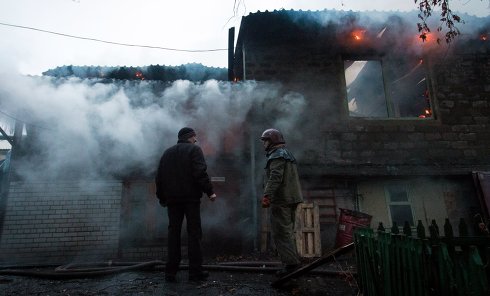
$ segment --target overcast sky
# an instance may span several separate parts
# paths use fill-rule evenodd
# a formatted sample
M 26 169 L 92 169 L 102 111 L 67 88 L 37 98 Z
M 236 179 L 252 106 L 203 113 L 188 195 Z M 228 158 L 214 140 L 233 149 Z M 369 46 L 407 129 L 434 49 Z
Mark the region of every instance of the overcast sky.
M 394 10 L 409 11 L 417 8 L 413 0 L 332 0 L 328 1 L 304 0 L 281 1 L 275 0 L 211 0 L 205 1 L 175 0 L 171 1 L 157 0 L 0 0 L 0 23 L 23 26 L 65 34 L 114 42 L 150 46 L 190 50 L 210 50 L 227 48 L 228 28 L 235 27 L 237 37 L 241 17 L 253 12 L 278 9 L 313 10 L 333 9 L 344 10 Z M 154 64 L 167 65 L 179 65 L 193 62 L 216 67 L 227 67 L 227 50 L 210 52 L 194 53 L 112 45 L 23 29 L 0 25 L 0 68 L 25 74 L 38 75 L 48 69 L 64 65 L 141 66 Z M 489 0 L 452 0 L 453 10 L 464 12 L 479 16 L 489 16 Z

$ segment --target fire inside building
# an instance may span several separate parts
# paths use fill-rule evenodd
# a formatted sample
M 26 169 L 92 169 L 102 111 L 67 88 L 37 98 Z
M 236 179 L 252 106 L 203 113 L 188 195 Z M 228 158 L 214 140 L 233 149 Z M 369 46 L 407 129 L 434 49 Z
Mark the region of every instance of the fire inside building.
M 434 220 L 443 225 L 446 218 L 455 224 L 462 218 L 472 220 L 476 215 L 488 220 L 490 201 L 488 182 L 490 167 L 490 44 L 487 39 L 490 28 L 490 19 L 467 16 L 464 31 L 450 46 L 437 43 L 435 33 L 422 42 L 416 29 L 416 13 L 316 11 L 282 11 L 252 13 L 243 17 L 235 47 L 234 31 L 230 30 L 230 61 L 228 81 L 207 81 L 196 83 L 180 80 L 168 85 L 152 81 L 144 71 L 137 71 L 133 80 L 106 81 L 39 77 L 54 94 L 65 93 L 71 83 L 77 91 L 96 94 L 88 96 L 91 106 L 74 99 L 74 110 L 88 110 L 73 129 L 62 121 L 69 109 L 59 109 L 57 115 L 42 117 L 32 109 L 32 122 L 13 121 L 13 135 L 3 135 L 12 143 L 12 155 L 8 157 L 9 170 L 2 173 L 2 198 L 0 206 L 0 262 L 4 264 L 52 264 L 94 259 L 149 260 L 166 257 L 167 219 L 165 209 L 158 206 L 153 180 L 157 162 L 164 148 L 175 142 L 178 128 L 191 124 L 197 131 L 219 199 L 213 204 L 202 201 L 203 246 L 208 255 L 219 253 L 239 254 L 260 250 L 268 236 L 262 236 L 266 219 L 259 203 L 262 187 L 264 153 L 258 137 L 264 129 L 274 127 L 283 131 L 288 146 L 297 158 L 305 202 L 318 206 L 320 254 L 334 247 L 341 209 L 360 211 L 371 217 L 371 224 L 402 225 L 406 221 L 414 228 L 419 220 L 426 224 Z M 117 116 L 107 110 L 125 98 L 129 102 L 118 106 Z M 134 117 L 130 124 L 118 119 L 122 113 Z

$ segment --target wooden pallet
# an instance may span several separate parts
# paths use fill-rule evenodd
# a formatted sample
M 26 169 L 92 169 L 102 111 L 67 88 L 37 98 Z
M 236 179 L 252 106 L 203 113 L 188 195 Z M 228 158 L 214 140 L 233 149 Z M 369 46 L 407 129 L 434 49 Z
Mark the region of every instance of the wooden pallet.
M 296 228 L 295 235 L 298 253 L 302 257 L 321 257 L 321 241 L 319 217 L 319 209 L 317 205 L 313 203 L 303 203 L 298 206 L 296 214 Z
M 296 213 L 295 232 L 295 236 L 298 253 L 301 257 L 311 258 L 321 256 L 321 239 L 319 217 L 319 211 L 318 206 L 314 203 L 300 203 Z M 261 238 L 261 246 L 260 248 L 261 252 L 266 252 L 271 246 L 270 219 L 270 213 L 268 209 L 262 209 Z

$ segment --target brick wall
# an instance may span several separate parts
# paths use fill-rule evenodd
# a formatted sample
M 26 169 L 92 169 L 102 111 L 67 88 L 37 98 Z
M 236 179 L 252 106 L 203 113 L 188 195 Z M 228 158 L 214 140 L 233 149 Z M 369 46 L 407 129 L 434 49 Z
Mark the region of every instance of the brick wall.
M 235 53 L 234 73 L 238 80 L 253 80 L 281 84 L 283 93 L 290 91 L 301 94 L 305 100 L 305 107 L 298 118 L 287 117 L 288 122 L 293 124 L 280 126 L 281 110 L 263 107 L 267 102 L 259 104 L 252 120 L 248 122 L 253 130 L 261 130 L 273 126 L 280 128 L 284 133 L 288 146 L 298 159 L 300 176 L 305 180 L 321 176 L 323 180 L 344 178 L 358 185 L 371 179 L 381 181 L 397 179 L 404 180 L 413 176 L 451 176 L 458 177 L 451 180 L 457 188 L 466 188 L 464 192 L 455 191 L 439 192 L 438 198 L 445 200 L 446 209 L 436 208 L 440 216 L 445 209 L 450 219 L 457 219 L 468 215 L 477 198 L 464 181 L 470 177 L 472 171 L 490 171 L 490 54 L 490 43 L 479 40 L 471 34 L 460 38 L 448 48 L 443 46 L 413 50 L 411 34 L 402 26 L 396 29 L 397 17 L 378 27 L 362 22 L 363 17 L 351 17 L 350 12 L 341 22 L 327 12 L 306 12 L 277 11 L 251 14 L 242 20 Z M 344 60 L 381 60 L 383 71 L 385 93 L 396 98 L 396 91 L 403 94 L 404 89 L 393 86 L 395 77 L 404 77 L 388 70 L 404 59 L 418 62 L 425 75 L 429 96 L 434 117 L 422 119 L 416 116 L 399 118 L 361 117 L 349 116 Z M 387 28 L 381 39 L 373 35 L 361 43 L 349 41 L 351 30 L 358 29 L 358 19 L 362 27 L 367 27 L 366 34 L 379 32 L 379 28 Z M 382 216 L 389 220 L 387 207 L 380 205 L 385 203 L 385 191 L 379 190 L 372 196 L 379 204 L 373 205 L 374 223 Z M 309 22 L 316 17 L 333 22 Z M 413 187 L 418 191 L 424 188 L 416 182 Z M 274 110 L 261 115 L 260 110 Z M 333 240 L 333 233 L 327 239 Z
M 246 80 L 281 81 L 285 88 L 301 93 L 307 102 L 303 117 L 291 131 L 285 131 L 289 146 L 296 151 L 296 155 L 304 167 L 302 172 L 309 173 L 308 169 L 312 169 L 311 173 L 320 170 L 324 173 L 339 175 L 388 175 L 465 174 L 473 170 L 490 170 L 490 130 L 488 126 L 490 119 L 490 59 L 486 49 L 482 52 L 461 52 L 456 51 L 440 60 L 433 58 L 425 65 L 430 81 L 430 92 L 435 119 L 381 119 L 349 117 L 345 99 L 344 69 L 341 54 L 313 44 L 306 46 L 295 44 L 276 46 L 248 46 L 246 50 L 245 63 Z M 313 132 L 315 136 L 307 137 L 303 136 Z
M 122 184 L 118 181 L 99 181 L 77 182 L 61 181 L 56 183 L 40 182 L 11 182 L 3 227 L 0 238 L 0 264 L 5 265 L 54 264 L 64 264 L 77 261 L 114 259 L 117 254 L 119 235 Z

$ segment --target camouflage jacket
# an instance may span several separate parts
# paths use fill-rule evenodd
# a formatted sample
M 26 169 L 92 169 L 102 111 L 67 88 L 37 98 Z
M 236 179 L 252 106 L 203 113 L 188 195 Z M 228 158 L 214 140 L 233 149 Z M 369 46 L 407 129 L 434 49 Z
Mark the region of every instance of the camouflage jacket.
M 279 147 L 267 153 L 267 162 L 265 168 L 264 195 L 269 196 L 273 205 L 282 205 L 299 203 L 303 201 L 302 193 L 298 175 L 296 161 L 293 155 L 288 150 L 283 147 Z

